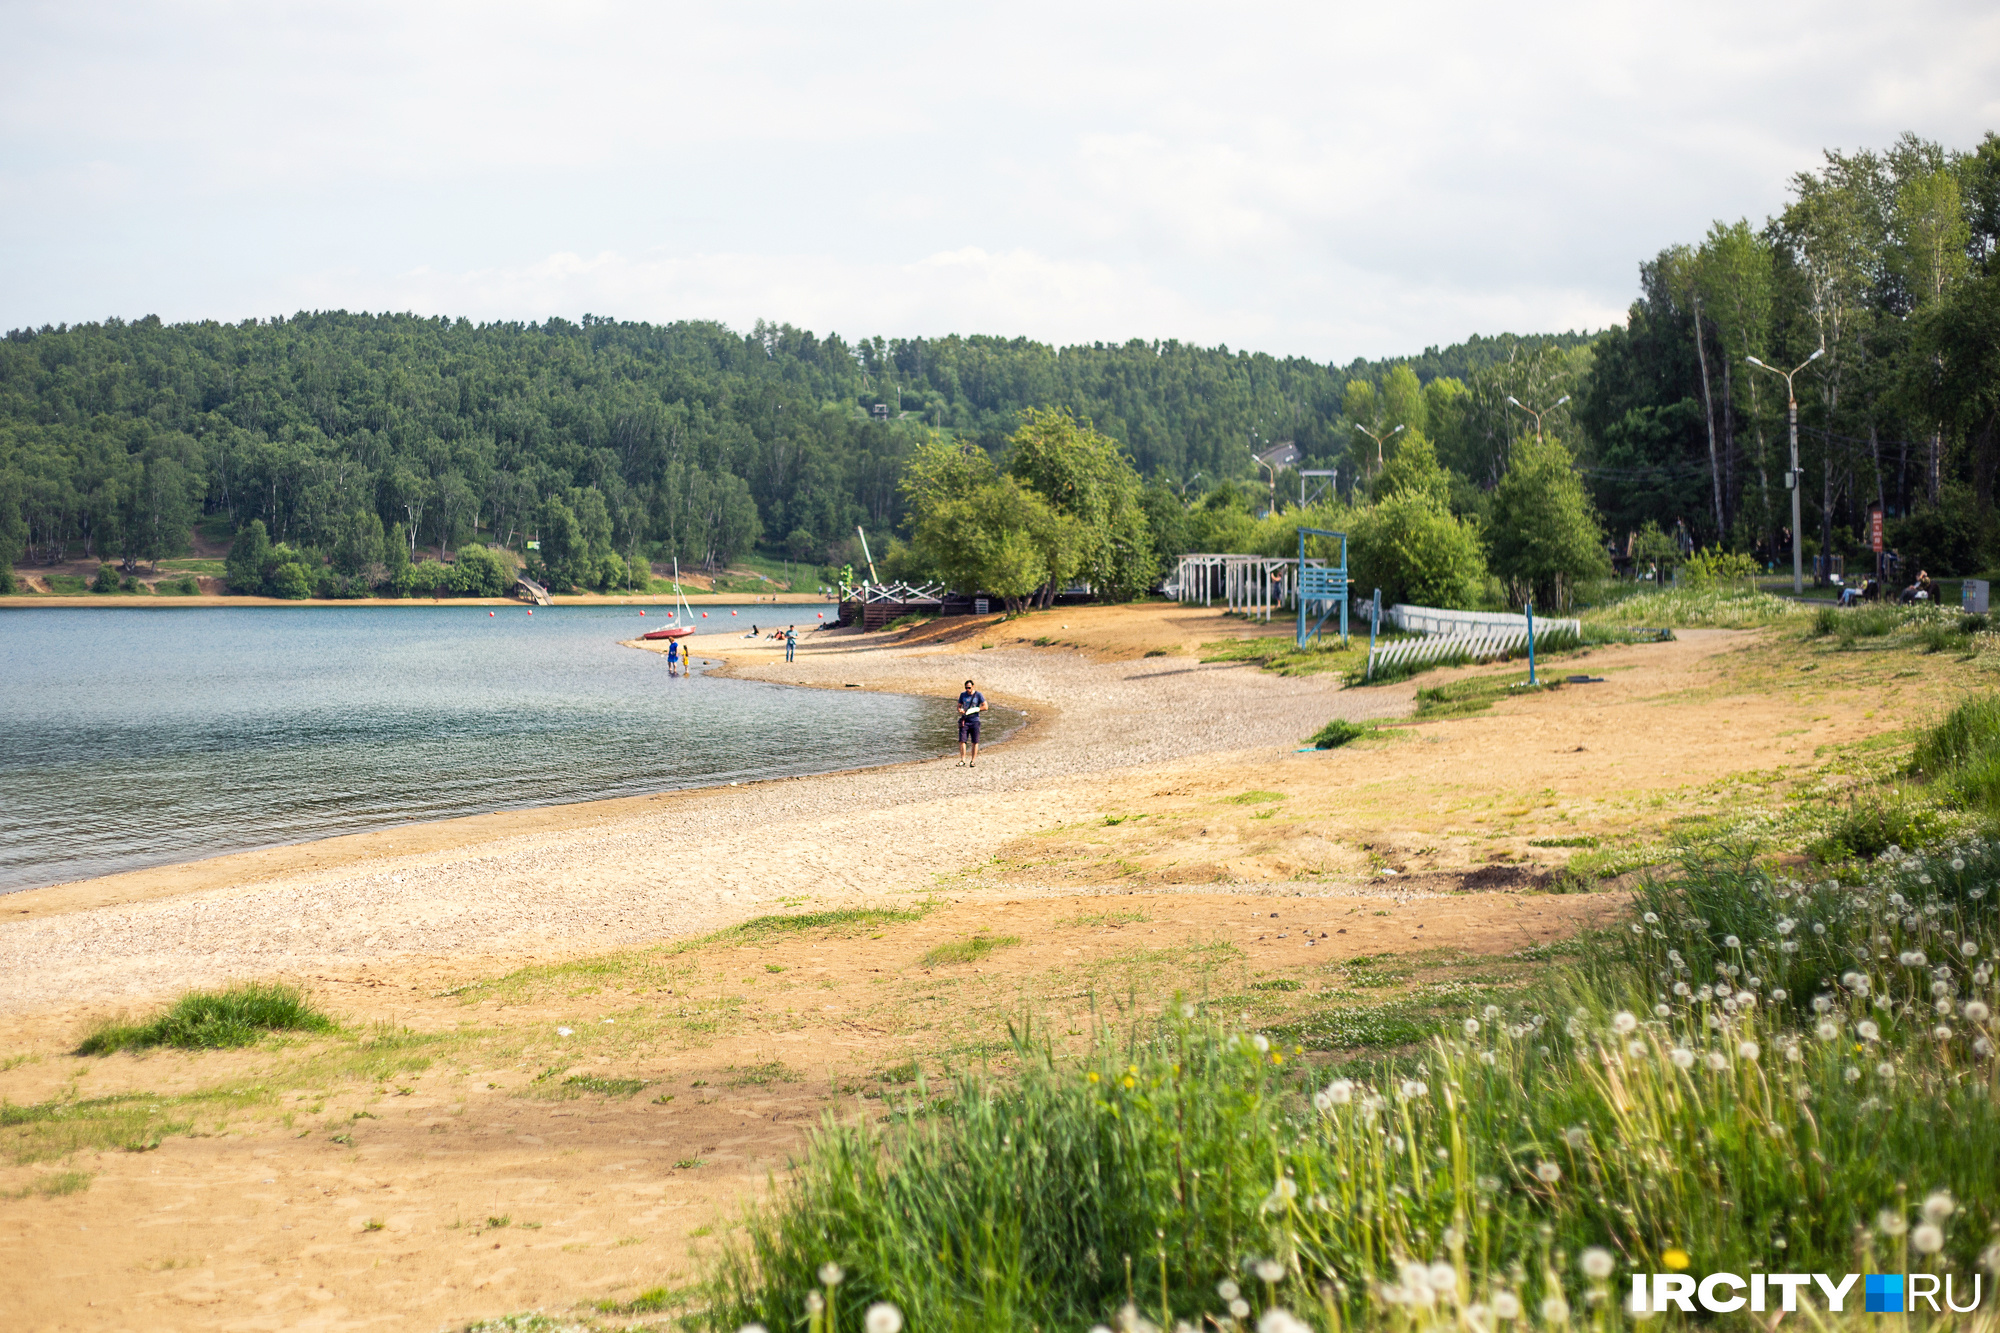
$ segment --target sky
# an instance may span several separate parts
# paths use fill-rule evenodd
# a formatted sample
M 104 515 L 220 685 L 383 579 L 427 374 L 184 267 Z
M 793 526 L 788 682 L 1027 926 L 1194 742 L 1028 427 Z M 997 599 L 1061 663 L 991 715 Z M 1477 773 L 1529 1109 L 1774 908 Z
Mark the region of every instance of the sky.
M 718 4 L 30 3 L 0 1 L 0 329 L 117 317 L 241 320 L 308 309 L 405 310 L 483 320 L 711 318 L 743 329 L 760 318 L 848 336 L 1018 335 L 1058 343 L 1168 338 L 1333 361 L 1410 353 L 1478 334 L 1599 328 L 1624 319 L 1641 260 L 1724 219 L 1764 220 L 1825 148 L 1884 147 L 1905 130 L 1961 148 L 2000 126 L 2000 8 L 1987 3 L 1349 4 Z

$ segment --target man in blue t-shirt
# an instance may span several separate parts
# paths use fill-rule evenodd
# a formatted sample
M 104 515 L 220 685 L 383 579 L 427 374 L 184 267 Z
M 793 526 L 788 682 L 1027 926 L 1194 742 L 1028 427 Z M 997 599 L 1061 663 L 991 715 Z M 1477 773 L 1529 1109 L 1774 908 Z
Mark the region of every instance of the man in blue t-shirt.
M 973 680 L 967 680 L 958 699 L 960 765 L 965 766 L 976 766 L 977 751 L 980 738 L 980 722 L 986 703 L 982 694 L 975 690 Z M 970 748 L 970 755 L 968 759 L 968 744 Z

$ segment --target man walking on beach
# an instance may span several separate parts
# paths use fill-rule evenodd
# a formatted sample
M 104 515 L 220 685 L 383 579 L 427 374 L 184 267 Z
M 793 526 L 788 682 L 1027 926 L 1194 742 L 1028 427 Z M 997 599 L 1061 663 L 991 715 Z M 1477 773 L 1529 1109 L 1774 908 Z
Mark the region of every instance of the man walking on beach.
M 796 648 L 796 635 L 795 626 L 788 626 L 784 636 L 785 648 L 785 659 L 787 663 L 793 662 Z
M 967 680 L 958 699 L 960 764 L 964 766 L 976 766 L 977 751 L 980 738 L 980 724 L 985 702 L 982 694 L 975 690 L 973 680 Z M 970 758 L 966 751 L 970 745 Z
M 670 676 L 679 675 L 680 654 L 679 644 L 677 640 L 671 640 L 668 647 L 667 660 Z

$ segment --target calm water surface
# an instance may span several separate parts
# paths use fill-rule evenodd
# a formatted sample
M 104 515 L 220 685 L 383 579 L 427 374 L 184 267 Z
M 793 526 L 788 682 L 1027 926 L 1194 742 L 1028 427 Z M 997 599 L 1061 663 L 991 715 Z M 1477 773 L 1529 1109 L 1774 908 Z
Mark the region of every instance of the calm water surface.
M 441 608 L 40 609 L 0 612 L 0 892 L 233 851 L 430 819 L 896 761 L 943 752 L 955 739 L 955 681 L 941 681 L 939 699 L 804 689 L 712 677 L 668 678 L 664 658 L 616 644 L 668 621 L 627 608 Z M 795 615 L 803 633 L 816 608 L 706 608 L 722 636 Z

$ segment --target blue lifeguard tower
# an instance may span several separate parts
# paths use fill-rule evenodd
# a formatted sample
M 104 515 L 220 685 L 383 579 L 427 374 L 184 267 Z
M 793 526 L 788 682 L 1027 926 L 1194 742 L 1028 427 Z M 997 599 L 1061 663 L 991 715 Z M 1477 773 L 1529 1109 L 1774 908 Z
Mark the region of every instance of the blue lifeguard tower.
M 1297 585 L 1298 612 L 1297 647 L 1304 650 L 1311 639 L 1317 638 L 1337 608 L 1340 620 L 1340 634 L 1344 644 L 1348 635 L 1349 586 L 1347 533 L 1303 527 L 1298 530 L 1299 550 Z M 1338 540 L 1340 553 L 1337 566 L 1322 558 L 1308 558 L 1308 537 L 1321 537 Z

